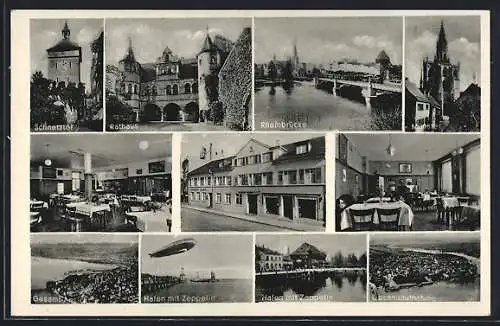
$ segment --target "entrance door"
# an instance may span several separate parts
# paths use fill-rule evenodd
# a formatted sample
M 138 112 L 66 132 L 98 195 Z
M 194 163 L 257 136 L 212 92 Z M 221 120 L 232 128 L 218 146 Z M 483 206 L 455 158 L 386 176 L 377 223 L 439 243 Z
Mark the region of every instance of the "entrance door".
M 213 206 L 213 193 L 209 193 L 209 207 L 212 208 Z
M 291 196 L 283 196 L 283 203 L 284 207 L 283 208 L 284 216 L 290 219 L 293 219 L 293 197 Z
M 258 214 L 258 195 L 256 195 L 248 194 L 248 202 L 249 214 L 256 215 Z

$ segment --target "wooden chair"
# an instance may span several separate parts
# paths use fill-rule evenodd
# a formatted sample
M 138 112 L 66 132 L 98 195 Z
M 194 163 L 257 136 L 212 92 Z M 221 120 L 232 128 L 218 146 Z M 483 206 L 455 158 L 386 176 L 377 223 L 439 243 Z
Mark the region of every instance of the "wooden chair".
M 369 231 L 374 229 L 374 222 L 373 224 L 375 208 L 371 208 L 373 209 L 350 209 L 350 213 L 352 217 L 353 230 L 357 231 Z
M 444 222 L 445 218 L 445 210 L 443 205 L 442 198 L 438 197 L 436 199 L 436 211 L 437 223 L 440 224 Z
M 399 219 L 401 211 L 401 208 L 388 209 L 384 209 L 379 208 L 377 211 L 379 218 L 379 228 L 380 230 L 389 231 L 398 231 L 399 229 Z

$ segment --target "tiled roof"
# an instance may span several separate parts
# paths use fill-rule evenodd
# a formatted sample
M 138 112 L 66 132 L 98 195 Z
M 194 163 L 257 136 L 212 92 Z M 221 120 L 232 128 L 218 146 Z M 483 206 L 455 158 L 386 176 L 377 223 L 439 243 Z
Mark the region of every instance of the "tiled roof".
M 309 256 L 309 255 L 313 256 L 313 258 L 321 259 L 325 259 L 326 258 L 326 254 L 314 246 L 305 242 L 298 248 L 293 252 L 289 255 L 292 256 Z
M 282 256 L 282 254 L 277 251 L 264 247 L 260 246 L 256 246 L 256 252 L 259 252 L 270 255 L 278 255 Z
M 68 51 L 81 50 L 81 47 L 77 44 L 73 42 L 72 42 L 68 39 L 63 39 L 55 45 L 47 50 L 47 52 L 63 52 Z
M 297 142 L 283 145 L 281 145 L 286 151 L 285 153 L 275 160 L 274 159 L 273 163 L 278 163 L 290 160 L 307 159 L 313 158 L 324 157 L 325 153 L 325 137 L 316 137 L 318 138 L 309 139 L 302 141 Z M 296 152 L 296 147 L 305 144 L 309 143 L 311 144 L 311 149 L 308 153 L 298 154 Z M 275 145 L 272 149 L 276 148 Z
M 215 160 L 209 162 L 204 165 L 193 170 L 188 173 L 190 176 L 195 175 L 204 175 L 210 173 L 210 170 L 212 173 L 232 171 L 232 166 L 228 164 L 224 164 L 221 168 L 219 163 L 224 161 L 231 162 L 234 157 L 234 156 L 224 158 Z

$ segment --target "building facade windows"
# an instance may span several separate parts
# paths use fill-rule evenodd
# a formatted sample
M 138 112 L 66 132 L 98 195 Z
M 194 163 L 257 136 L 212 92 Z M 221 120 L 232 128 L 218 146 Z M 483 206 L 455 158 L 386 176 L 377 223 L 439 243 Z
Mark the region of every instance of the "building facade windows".
M 230 193 L 226 193 L 225 196 L 225 204 L 231 204 L 231 195 Z
M 222 200 L 222 196 L 221 193 L 216 193 L 216 203 L 219 203 L 220 204 Z
M 242 195 L 241 193 L 237 193 L 236 195 L 236 199 L 235 200 L 237 205 L 242 205 Z

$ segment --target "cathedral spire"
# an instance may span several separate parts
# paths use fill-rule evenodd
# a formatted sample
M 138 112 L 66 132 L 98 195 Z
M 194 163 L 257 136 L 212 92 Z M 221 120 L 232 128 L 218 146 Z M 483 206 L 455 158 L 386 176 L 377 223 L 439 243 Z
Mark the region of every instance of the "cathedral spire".
M 62 32 L 62 35 L 64 39 L 69 39 L 70 35 L 70 29 L 69 29 L 67 20 L 66 19 L 65 24 L 61 32 Z
M 441 24 L 437 42 L 436 47 L 436 58 L 438 62 L 449 62 L 448 53 L 448 47 L 445 33 L 444 24 L 442 20 L 441 19 Z

